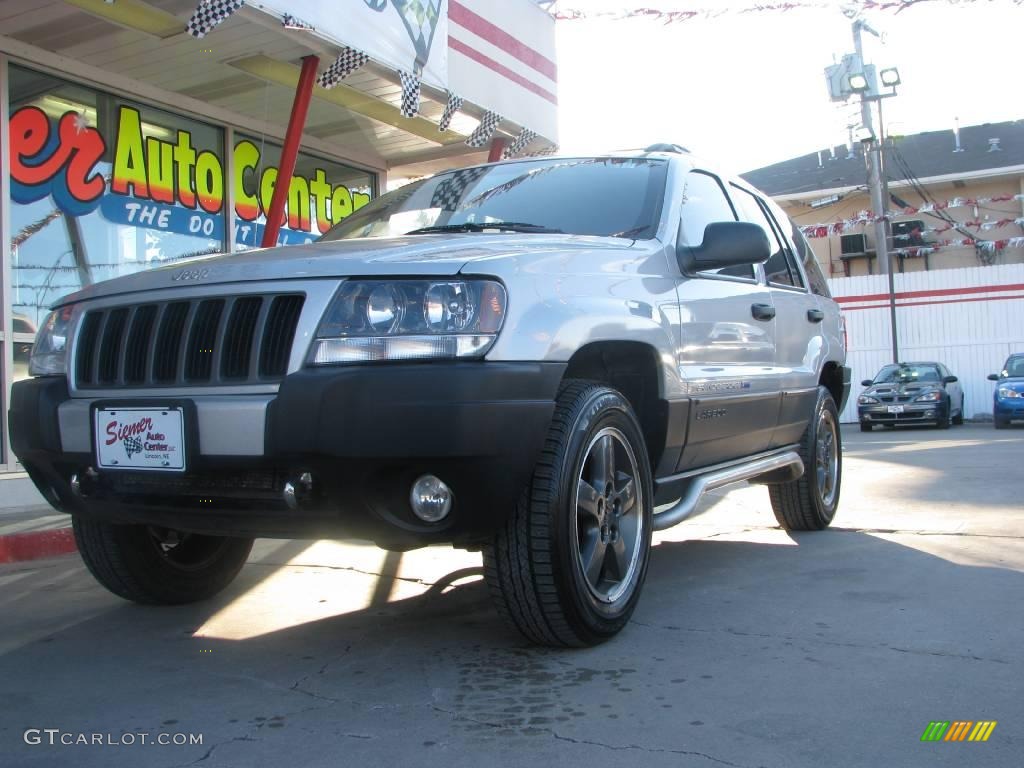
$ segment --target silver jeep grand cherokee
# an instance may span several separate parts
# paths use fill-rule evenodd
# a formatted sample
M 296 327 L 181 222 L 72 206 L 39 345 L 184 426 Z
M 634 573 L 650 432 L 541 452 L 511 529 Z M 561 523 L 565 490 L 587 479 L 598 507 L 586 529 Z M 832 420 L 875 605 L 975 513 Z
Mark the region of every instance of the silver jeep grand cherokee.
M 114 594 L 143 603 L 183 603 L 211 596 L 233 581 L 257 537 L 365 537 L 396 551 L 442 542 L 482 551 L 485 576 L 501 613 L 530 640 L 546 645 L 589 646 L 617 634 L 636 607 L 648 566 L 652 533 L 684 520 L 707 490 L 744 479 L 766 484 L 777 521 L 788 530 L 823 529 L 835 515 L 842 477 L 838 414 L 850 391 L 838 311 L 806 241 L 773 203 L 738 179 L 722 177 L 673 144 L 606 156 L 512 161 L 443 173 L 383 196 L 343 221 L 315 244 L 212 257 L 99 283 L 58 302 L 39 334 L 31 364 L 34 378 L 14 384 L 10 417 L 13 449 L 41 492 L 58 509 L 71 513 L 80 554 L 95 577 Z

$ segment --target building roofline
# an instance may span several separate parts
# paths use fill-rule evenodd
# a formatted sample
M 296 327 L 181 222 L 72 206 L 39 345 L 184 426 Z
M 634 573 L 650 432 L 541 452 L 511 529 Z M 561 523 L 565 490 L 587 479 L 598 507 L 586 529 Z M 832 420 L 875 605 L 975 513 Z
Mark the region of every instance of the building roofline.
M 920 185 L 930 185 L 984 179 L 993 179 L 1009 176 L 1024 174 L 1024 164 L 1009 166 L 958 173 L 946 174 L 919 179 Z M 768 195 L 777 201 L 800 201 L 837 194 L 844 195 L 863 189 L 865 185 L 853 185 L 800 192 Z M 892 180 L 888 182 L 889 189 L 912 187 L 911 181 L 903 180 Z

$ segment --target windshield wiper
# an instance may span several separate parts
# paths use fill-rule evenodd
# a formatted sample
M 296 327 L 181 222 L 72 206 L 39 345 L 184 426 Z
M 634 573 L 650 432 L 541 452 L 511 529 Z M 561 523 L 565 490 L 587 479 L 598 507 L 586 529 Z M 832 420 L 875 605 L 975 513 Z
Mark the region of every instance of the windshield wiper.
M 511 232 L 561 234 L 561 230 L 547 227 L 542 225 L 520 222 L 501 221 L 480 223 L 474 222 L 465 222 L 456 224 L 434 225 L 420 228 L 404 233 L 408 235 L 454 232 L 483 232 L 489 230 L 495 230 Z
M 637 239 L 640 234 L 647 232 L 652 227 L 649 223 L 623 231 L 613 233 L 609 236 L 622 238 Z

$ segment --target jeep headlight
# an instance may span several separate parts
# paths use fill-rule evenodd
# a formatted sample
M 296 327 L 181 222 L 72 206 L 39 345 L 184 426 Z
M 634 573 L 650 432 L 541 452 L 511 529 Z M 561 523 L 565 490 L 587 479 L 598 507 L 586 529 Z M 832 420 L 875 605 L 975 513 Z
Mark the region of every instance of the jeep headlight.
M 504 319 L 506 304 L 506 291 L 499 282 L 488 280 L 351 280 L 342 284 L 321 320 L 309 362 L 314 365 L 326 365 L 380 361 L 475 358 L 483 356 L 495 341 Z
M 73 311 L 73 307 L 69 305 L 53 311 L 47 316 L 36 337 L 29 362 L 29 375 L 34 376 L 65 375 L 67 366 L 68 334 Z
M 1008 387 L 999 387 L 997 391 L 999 398 L 1003 399 L 1024 397 L 1024 394 Z

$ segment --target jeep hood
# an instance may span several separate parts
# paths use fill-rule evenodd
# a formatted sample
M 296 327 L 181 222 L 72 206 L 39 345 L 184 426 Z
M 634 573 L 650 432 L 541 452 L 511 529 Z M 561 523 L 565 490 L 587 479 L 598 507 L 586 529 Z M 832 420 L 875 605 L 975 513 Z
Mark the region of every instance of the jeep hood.
M 272 248 L 194 258 L 95 284 L 61 299 L 55 306 L 102 297 L 178 287 L 287 279 L 314 279 L 369 276 L 390 277 L 453 276 L 477 263 L 502 258 L 588 251 L 628 251 L 635 241 L 619 238 L 547 234 L 460 233 L 343 240 Z

